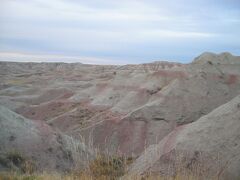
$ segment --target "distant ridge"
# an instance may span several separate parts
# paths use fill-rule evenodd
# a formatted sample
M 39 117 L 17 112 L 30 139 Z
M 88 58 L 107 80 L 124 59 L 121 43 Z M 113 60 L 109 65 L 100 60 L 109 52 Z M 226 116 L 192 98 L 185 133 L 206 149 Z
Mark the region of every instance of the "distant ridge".
M 230 53 L 229 52 L 225 52 L 218 54 L 213 53 L 209 52 L 204 52 L 206 53 L 203 53 L 199 56 L 194 59 L 192 63 L 203 64 L 207 63 L 212 64 L 240 64 L 240 61 L 238 56 L 234 56 Z

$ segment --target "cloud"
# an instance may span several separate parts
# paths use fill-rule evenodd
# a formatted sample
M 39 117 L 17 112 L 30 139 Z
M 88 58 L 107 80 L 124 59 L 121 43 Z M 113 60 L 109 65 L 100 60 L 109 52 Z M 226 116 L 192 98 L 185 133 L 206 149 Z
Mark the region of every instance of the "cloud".
M 92 57 L 88 57 L 72 56 L 57 55 L 37 54 L 26 53 L 10 52 L 0 52 L 0 61 L 4 61 L 23 62 L 60 62 L 75 63 L 77 62 L 87 64 L 111 64 L 120 65 L 124 64 L 123 61 L 119 61 L 108 59 L 104 59 Z
M 51 53 L 64 54 L 68 56 L 74 55 L 101 58 L 117 59 L 123 57 L 128 59 L 137 60 L 139 57 L 149 59 L 159 56 L 170 57 L 178 55 L 183 59 L 187 59 L 192 52 L 197 52 L 207 50 L 213 51 L 221 49 L 228 49 L 234 53 L 238 53 L 240 48 L 240 33 L 238 30 L 240 27 L 240 22 L 238 17 L 240 17 L 240 7 L 238 1 L 234 0 L 218 0 L 198 0 L 194 1 L 188 0 L 175 0 L 171 1 L 155 0 L 124 0 L 120 1 L 104 0 L 94 0 L 90 1 L 76 0 L 1 0 L 0 15 L 0 46 L 3 51 L 28 51 L 43 53 Z M 180 54 L 176 51 L 164 50 L 163 46 L 168 48 L 175 47 L 181 48 L 184 53 Z M 144 48 L 150 52 L 144 52 Z
M 168 20 L 169 17 L 159 13 L 154 7 L 148 7 L 147 4 L 140 3 L 134 2 L 129 1 L 128 3 L 121 4 L 121 6 L 117 8 L 112 8 L 104 9 L 93 7 L 89 7 L 81 3 L 72 3 L 68 1 L 54 0 L 49 1 L 45 0 L 40 1 L 36 0 L 26 2 L 22 1 L 18 1 L 10 0 L 9 2 L 5 1 L 4 9 L 13 10 L 11 14 L 7 12 L 8 13 L 2 13 L 2 16 L 8 17 L 21 18 L 33 19 L 37 20 L 39 19 L 52 20 L 64 20 L 62 21 L 70 20 L 72 21 L 77 20 L 81 21 L 82 20 L 87 21 L 89 20 L 100 21 L 98 20 L 109 21 L 115 20 L 120 21 L 146 21 L 144 20 L 153 21 L 161 21 Z

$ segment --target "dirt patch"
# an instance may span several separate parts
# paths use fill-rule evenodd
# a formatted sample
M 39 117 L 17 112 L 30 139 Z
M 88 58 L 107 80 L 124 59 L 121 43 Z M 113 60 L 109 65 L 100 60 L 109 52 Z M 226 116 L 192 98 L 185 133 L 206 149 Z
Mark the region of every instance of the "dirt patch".
M 238 82 L 239 76 L 234 74 L 230 74 L 227 79 L 226 83 L 229 85 L 236 84 Z
M 78 104 L 64 101 L 54 101 L 45 103 L 35 106 L 25 107 L 17 109 L 17 112 L 22 115 L 30 119 L 37 120 L 43 120 L 45 121 L 57 116 L 58 116 L 69 111 L 74 108 L 78 106 Z

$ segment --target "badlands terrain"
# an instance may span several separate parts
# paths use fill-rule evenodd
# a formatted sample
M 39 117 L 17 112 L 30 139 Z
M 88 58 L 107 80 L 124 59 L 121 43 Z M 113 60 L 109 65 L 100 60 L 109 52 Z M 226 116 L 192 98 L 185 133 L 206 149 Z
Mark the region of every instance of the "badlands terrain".
M 88 162 L 96 158 L 96 150 L 103 154 L 131 157 L 134 161 L 128 165 L 124 178 L 133 174 L 143 175 L 149 172 L 153 174 L 175 174 L 177 159 L 182 163 L 181 167 L 188 169 L 198 163 L 204 165 L 208 175 L 213 174 L 220 179 L 240 179 L 240 57 L 225 53 L 218 54 L 210 53 L 203 53 L 188 64 L 159 61 L 145 64 L 117 66 L 113 65 L 90 65 L 78 63 L 32 63 L 0 62 L 0 171 L 8 171 L 10 167 L 18 168 L 16 163 L 10 166 L 10 159 L 5 157 L 11 152 L 20 153 L 35 163 L 38 171 L 46 171 L 67 172 L 77 165 L 79 167 L 85 167 Z

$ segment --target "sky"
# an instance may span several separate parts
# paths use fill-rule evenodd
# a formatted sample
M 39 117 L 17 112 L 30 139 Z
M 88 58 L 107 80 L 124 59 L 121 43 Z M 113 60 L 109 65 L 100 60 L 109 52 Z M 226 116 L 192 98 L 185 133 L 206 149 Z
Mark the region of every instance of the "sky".
M 120 64 L 141 63 L 162 60 L 176 61 L 184 63 L 188 63 L 195 57 L 204 52 L 208 51 L 218 53 L 228 51 L 235 55 L 240 55 L 240 0 L 131 0 L 123 0 L 119 1 L 113 0 L 0 0 L 0 60 L 29 61 L 50 61 L 77 62 L 100 64 Z

